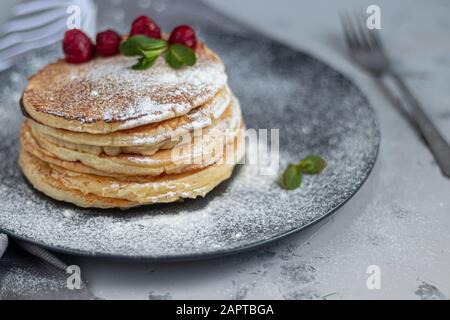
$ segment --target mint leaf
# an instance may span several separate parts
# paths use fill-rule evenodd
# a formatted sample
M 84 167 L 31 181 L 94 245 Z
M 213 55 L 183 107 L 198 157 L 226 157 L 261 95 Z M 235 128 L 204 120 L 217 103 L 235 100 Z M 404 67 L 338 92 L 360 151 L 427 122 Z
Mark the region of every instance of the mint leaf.
M 126 56 L 140 56 L 138 62 L 131 67 L 135 70 L 144 70 L 151 67 L 155 62 L 159 56 L 166 52 L 165 58 L 168 64 L 173 68 L 177 69 L 186 66 L 193 66 L 196 62 L 196 56 L 193 50 L 185 46 L 178 44 L 174 44 L 169 46 L 167 41 L 160 39 L 155 39 L 142 35 L 138 35 L 131 37 L 121 43 L 120 48 L 121 53 Z
M 300 161 L 299 165 L 303 173 L 310 174 L 317 174 L 323 171 L 327 164 L 325 160 L 319 156 L 317 155 L 310 155 Z
M 293 190 L 299 188 L 301 184 L 302 176 L 301 169 L 298 165 L 294 164 L 289 164 L 285 170 L 281 178 L 280 183 L 283 188 L 287 190 Z
M 141 35 L 137 35 L 129 38 L 121 43 L 120 48 L 119 47 L 121 53 L 126 56 L 132 56 L 143 55 L 143 51 L 150 51 L 157 50 L 161 52 L 167 49 L 167 41 L 160 39 L 156 39 L 150 38 L 146 36 Z
M 293 190 L 299 188 L 301 184 L 302 178 L 302 173 L 309 174 L 317 174 L 323 171 L 327 164 L 325 160 L 321 157 L 317 155 L 309 155 L 297 164 L 289 164 L 283 173 L 280 179 L 280 184 L 284 189 L 289 190 Z
M 195 53 L 192 49 L 187 47 L 180 44 L 174 44 L 169 47 L 168 51 L 165 57 L 166 61 L 172 68 L 177 69 L 186 66 L 193 66 L 196 62 L 196 57 Z
M 155 63 L 159 56 L 159 55 L 149 58 L 147 57 L 141 57 L 136 64 L 132 66 L 132 69 L 137 70 L 144 70 L 150 68 Z
M 141 51 L 141 55 L 146 58 L 151 59 L 155 57 L 159 57 L 166 49 L 167 48 L 159 48 L 161 49 L 143 50 Z
M 166 63 L 174 69 L 177 69 L 182 67 L 183 65 L 183 63 L 174 57 L 173 56 L 169 49 L 169 51 L 166 53 L 165 58 Z

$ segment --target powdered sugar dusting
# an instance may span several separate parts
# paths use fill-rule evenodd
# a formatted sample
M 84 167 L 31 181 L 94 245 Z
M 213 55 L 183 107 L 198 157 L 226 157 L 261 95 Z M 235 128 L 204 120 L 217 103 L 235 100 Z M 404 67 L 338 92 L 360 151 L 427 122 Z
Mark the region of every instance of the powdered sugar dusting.
M 8 94 L 2 96 L 3 111 L 0 115 L 0 146 L 3 151 L 0 156 L 0 227 L 15 234 L 49 246 L 85 254 L 96 254 L 126 257 L 165 258 L 182 258 L 228 252 L 255 245 L 304 226 L 323 217 L 340 205 L 356 192 L 368 175 L 376 158 L 379 136 L 374 114 L 363 94 L 346 78 L 322 63 L 305 55 L 269 42 L 222 35 L 209 37 L 208 42 L 224 59 L 230 78 L 230 85 L 241 103 L 244 118 L 248 128 L 280 128 L 280 157 L 282 161 L 279 173 L 287 162 L 296 161 L 310 153 L 321 154 L 328 162 L 328 166 L 322 174 L 305 178 L 301 189 L 289 192 L 277 187 L 277 176 L 260 176 L 258 167 L 243 165 L 237 167 L 233 177 L 203 198 L 165 205 L 149 206 L 126 211 L 114 210 L 105 211 L 81 209 L 49 199 L 35 191 L 25 182 L 16 163 L 18 144 L 17 137 L 21 118 L 16 108 L 17 101 L 10 99 L 11 91 L 15 95 L 23 89 L 23 83 L 2 87 Z M 24 68 L 12 71 L 28 74 L 32 67 L 24 64 Z M 68 218 L 61 212 L 69 208 L 76 213 Z M 8 73 L 0 75 L 2 81 Z M 32 202 L 27 206 L 24 199 Z
M 175 70 L 169 67 L 163 58 L 159 59 L 152 68 L 142 71 L 137 71 L 129 68 L 136 62 L 136 58 L 125 57 L 120 55 L 109 58 L 98 58 L 84 64 L 72 65 L 60 61 L 45 68 L 30 80 L 30 86 L 25 92 L 24 97 L 40 112 L 73 120 L 79 120 L 80 124 L 101 121 L 107 122 L 120 121 L 126 122 L 119 128 L 126 128 L 159 121 L 183 114 L 211 99 L 226 83 L 227 79 L 223 65 L 219 59 L 201 45 L 197 52 L 198 60 L 194 66 Z

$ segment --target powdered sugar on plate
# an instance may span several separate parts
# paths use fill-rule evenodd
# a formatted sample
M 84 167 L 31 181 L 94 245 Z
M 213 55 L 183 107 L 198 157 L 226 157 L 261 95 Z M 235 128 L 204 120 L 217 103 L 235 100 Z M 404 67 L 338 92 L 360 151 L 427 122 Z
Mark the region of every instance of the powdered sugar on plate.
M 232 178 L 203 198 L 165 205 L 148 206 L 126 211 L 80 209 L 48 198 L 35 191 L 25 182 L 16 163 L 18 147 L 18 132 L 21 119 L 16 100 L 10 98 L 19 96 L 25 82 L 10 83 L 11 73 L 28 74 L 34 70 L 35 64 L 27 64 L 0 75 L 1 80 L 0 146 L 2 150 L 0 162 L 0 228 L 14 235 L 60 250 L 90 255 L 155 259 L 190 258 L 231 252 L 260 244 L 302 228 L 332 212 L 355 193 L 367 177 L 375 161 L 379 142 L 379 133 L 374 113 L 360 90 L 345 77 L 322 63 L 306 55 L 270 42 L 223 35 L 219 37 L 206 34 L 208 44 L 218 52 L 226 64 L 232 89 L 240 101 L 247 128 L 262 129 L 280 129 L 280 167 L 276 175 L 261 175 L 259 166 L 240 165 L 236 168 Z M 277 185 L 278 175 L 288 162 L 295 162 L 310 153 L 321 154 L 329 164 L 321 175 L 304 177 L 302 188 L 288 193 Z M 45 50 L 32 55 L 53 58 Z

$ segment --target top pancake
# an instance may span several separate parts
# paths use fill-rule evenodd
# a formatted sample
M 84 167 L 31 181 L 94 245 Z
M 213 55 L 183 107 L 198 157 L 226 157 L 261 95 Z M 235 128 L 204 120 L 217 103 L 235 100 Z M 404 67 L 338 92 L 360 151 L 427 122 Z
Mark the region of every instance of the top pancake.
M 175 70 L 168 66 L 163 57 L 159 58 L 153 67 L 142 71 L 136 71 L 129 68 L 136 62 L 136 58 L 119 55 L 108 58 L 96 58 L 89 62 L 81 64 L 69 64 L 61 60 L 49 65 L 30 78 L 22 98 L 22 105 L 26 113 L 35 120 L 47 126 L 79 132 L 98 133 L 107 133 L 136 127 L 183 115 L 213 98 L 226 84 L 227 80 L 224 66 L 219 57 L 201 42 L 196 49 L 197 63 L 192 67 L 187 67 Z

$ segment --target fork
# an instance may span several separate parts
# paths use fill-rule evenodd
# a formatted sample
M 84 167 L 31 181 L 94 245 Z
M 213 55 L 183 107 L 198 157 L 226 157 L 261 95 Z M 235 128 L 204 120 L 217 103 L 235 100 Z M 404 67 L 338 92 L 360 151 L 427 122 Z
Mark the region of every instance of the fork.
M 69 16 L 67 9 L 69 5 L 78 5 L 81 10 L 81 28 L 93 34 L 95 27 L 95 20 L 96 8 L 91 0 L 35 0 L 18 4 L 13 8 L 11 20 L 0 27 L 0 71 L 8 68 L 16 62 L 17 58 L 28 51 L 46 46 L 59 41 L 67 28 L 66 21 Z
M 450 177 L 450 146 L 429 118 L 421 104 L 415 97 L 399 74 L 394 71 L 392 64 L 387 54 L 381 39 L 376 30 L 369 30 L 365 25 L 363 17 L 355 16 L 353 20 L 350 15 L 346 14 L 341 16 L 341 21 L 344 32 L 345 41 L 348 47 L 351 58 L 362 68 L 371 75 L 382 85 L 382 77 L 389 77 L 395 83 L 406 103 L 409 115 L 426 141 L 434 157 L 442 172 L 445 176 Z M 391 90 L 386 86 L 384 86 L 386 90 Z

